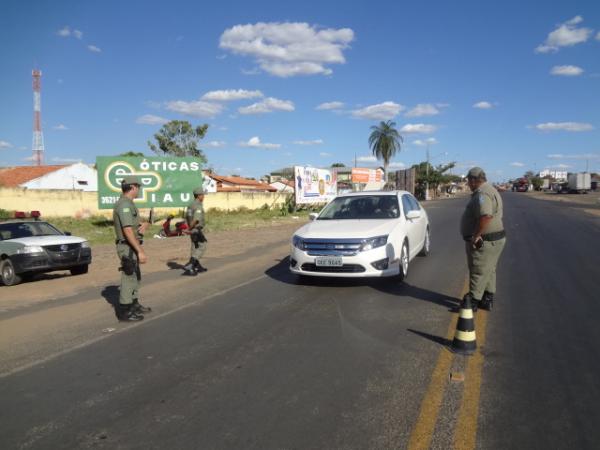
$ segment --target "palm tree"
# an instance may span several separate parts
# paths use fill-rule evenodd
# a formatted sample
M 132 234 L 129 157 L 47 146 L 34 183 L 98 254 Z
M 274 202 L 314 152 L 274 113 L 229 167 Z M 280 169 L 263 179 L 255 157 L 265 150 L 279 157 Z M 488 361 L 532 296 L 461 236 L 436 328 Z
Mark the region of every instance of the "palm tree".
M 395 127 L 396 123 L 389 120 L 387 122 L 381 121 L 378 126 L 371 126 L 372 131 L 369 137 L 369 145 L 372 151 L 373 155 L 382 160 L 384 164 L 385 181 L 387 184 L 388 178 L 388 168 L 390 159 L 396 154 L 396 152 L 401 150 L 401 145 L 403 142 L 403 138 L 399 133 Z

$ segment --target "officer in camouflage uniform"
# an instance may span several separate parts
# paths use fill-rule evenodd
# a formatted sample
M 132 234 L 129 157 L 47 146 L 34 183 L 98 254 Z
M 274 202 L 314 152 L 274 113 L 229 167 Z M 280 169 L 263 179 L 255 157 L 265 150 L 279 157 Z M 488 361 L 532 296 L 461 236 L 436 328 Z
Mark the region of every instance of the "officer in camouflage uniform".
M 470 276 L 469 285 L 469 291 L 464 297 L 470 296 L 474 311 L 478 306 L 491 311 L 496 290 L 496 269 L 497 263 L 506 243 L 505 233 L 502 221 L 503 213 L 503 203 L 498 191 L 491 185 L 487 183 L 485 171 L 478 167 L 474 167 L 468 173 L 467 178 L 469 187 L 472 192 L 471 198 L 463 214 L 461 222 L 461 234 L 466 242 L 466 251 Z
M 143 234 L 148 225 L 147 223 L 140 225 L 138 210 L 134 203 L 140 188 L 140 179 L 136 176 L 128 175 L 122 179 L 122 194 L 113 209 L 113 218 L 116 237 L 116 248 L 120 263 L 121 278 L 119 304 L 115 309 L 119 321 L 139 321 L 144 318 L 143 313 L 151 312 L 151 308 L 143 306 L 138 301 L 141 274 L 139 265 L 147 262 L 147 258 L 142 247 Z
M 202 231 L 205 225 L 205 216 L 203 204 L 205 190 L 201 187 L 193 190 L 194 201 L 189 204 L 186 211 L 186 220 L 190 234 L 191 242 L 191 254 L 189 262 L 184 267 L 184 275 L 196 275 L 200 273 L 208 270 L 198 262 L 205 252 L 207 244 L 207 240 Z

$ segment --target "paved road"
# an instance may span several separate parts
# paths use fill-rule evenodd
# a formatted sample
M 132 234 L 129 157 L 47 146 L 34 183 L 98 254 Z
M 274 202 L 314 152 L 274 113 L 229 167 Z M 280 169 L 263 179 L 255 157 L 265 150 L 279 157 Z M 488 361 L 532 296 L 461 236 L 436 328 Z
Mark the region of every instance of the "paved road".
M 222 261 L 224 269 L 212 270 L 209 277 L 181 281 L 173 271 L 157 274 L 150 290 L 146 288 L 148 303 L 158 306 L 154 319 L 135 326 L 118 327 L 117 333 L 94 339 L 84 333 L 52 357 L 38 361 L 16 357 L 0 379 L 0 445 L 5 448 L 415 448 L 596 448 L 600 438 L 593 425 L 598 422 L 598 333 L 594 296 L 598 286 L 598 221 L 561 206 L 510 193 L 505 195 L 509 243 L 501 263 L 499 304 L 491 314 L 477 313 L 479 352 L 475 358 L 454 357 L 443 348 L 452 333 L 453 308 L 464 289 L 466 271 L 462 242 L 457 239 L 457 226 L 465 199 L 432 202 L 427 206 L 433 225 L 433 253 L 413 261 L 406 285 L 391 282 L 317 281 L 298 286 L 286 270 L 286 242 L 247 253 L 242 259 Z M 567 267 L 555 261 L 567 254 L 587 263 Z M 79 297 L 92 304 L 95 295 L 92 290 Z M 174 304 L 169 308 L 163 305 L 166 291 Z M 79 300 L 64 299 L 66 307 Z M 575 230 L 567 239 L 564 229 Z M 52 343 L 43 348 L 51 353 Z

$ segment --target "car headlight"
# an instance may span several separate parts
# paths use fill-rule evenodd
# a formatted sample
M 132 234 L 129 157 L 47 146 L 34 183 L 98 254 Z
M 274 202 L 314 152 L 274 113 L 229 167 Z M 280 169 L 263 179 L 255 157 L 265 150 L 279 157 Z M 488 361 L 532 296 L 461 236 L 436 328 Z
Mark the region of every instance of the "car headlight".
M 26 254 L 43 253 L 44 251 L 42 247 L 40 246 L 26 246 L 22 248 L 17 250 L 18 255 L 19 254 Z
M 292 241 L 293 246 L 301 250 L 304 250 L 304 240 L 300 237 L 296 235 L 294 235 Z
M 368 251 L 378 247 L 384 246 L 387 242 L 388 236 L 386 235 L 384 236 L 380 236 L 363 240 L 362 245 L 361 243 L 360 251 Z
M 89 242 L 87 241 L 85 241 L 81 243 L 81 248 L 90 248 Z

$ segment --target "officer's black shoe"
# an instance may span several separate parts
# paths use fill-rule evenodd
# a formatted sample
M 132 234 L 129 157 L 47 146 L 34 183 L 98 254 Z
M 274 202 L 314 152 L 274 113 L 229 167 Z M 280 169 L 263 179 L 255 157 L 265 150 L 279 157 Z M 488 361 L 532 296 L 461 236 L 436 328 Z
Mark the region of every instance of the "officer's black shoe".
M 147 307 L 139 303 L 138 299 L 134 299 L 133 303 L 132 310 L 137 314 L 149 313 L 153 311 L 151 307 Z
M 188 271 L 188 269 L 184 270 L 183 274 L 181 275 L 188 276 L 196 276 L 198 272 L 193 268 L 189 269 Z
M 482 297 L 481 304 L 481 308 L 486 310 L 491 311 L 493 307 L 494 295 L 494 294 L 487 291 L 485 291 Z
M 117 317 L 119 321 L 127 322 L 132 321 L 132 322 L 136 321 L 140 321 L 144 319 L 144 316 L 136 312 L 132 306 L 133 305 L 119 305 L 119 309 L 120 309 L 119 313 Z
M 208 269 L 199 264 L 195 267 L 196 272 L 199 273 L 206 272 Z

